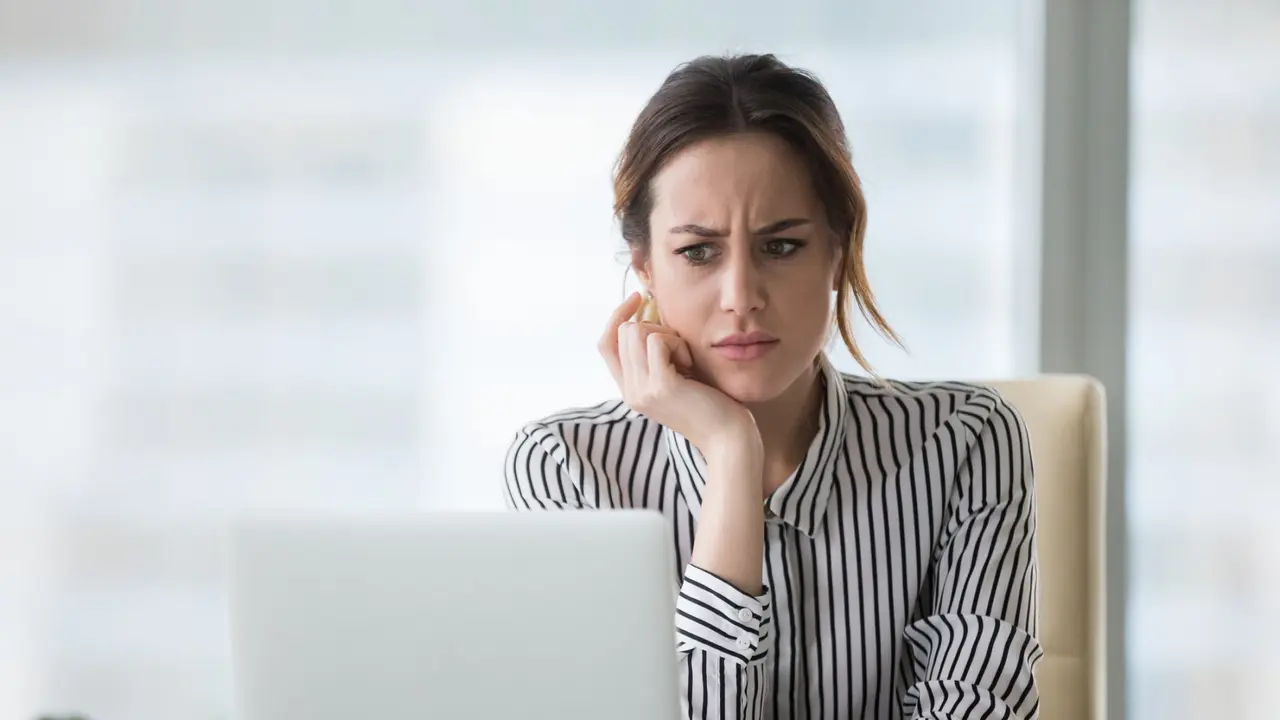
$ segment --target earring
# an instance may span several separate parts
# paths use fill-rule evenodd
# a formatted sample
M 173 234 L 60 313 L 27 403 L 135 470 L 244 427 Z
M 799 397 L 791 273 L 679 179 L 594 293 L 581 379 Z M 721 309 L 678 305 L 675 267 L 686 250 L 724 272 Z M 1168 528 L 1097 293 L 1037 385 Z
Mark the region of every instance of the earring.
M 655 324 L 660 324 L 657 303 L 651 293 L 646 291 L 643 298 L 643 302 L 639 311 L 640 321 Z

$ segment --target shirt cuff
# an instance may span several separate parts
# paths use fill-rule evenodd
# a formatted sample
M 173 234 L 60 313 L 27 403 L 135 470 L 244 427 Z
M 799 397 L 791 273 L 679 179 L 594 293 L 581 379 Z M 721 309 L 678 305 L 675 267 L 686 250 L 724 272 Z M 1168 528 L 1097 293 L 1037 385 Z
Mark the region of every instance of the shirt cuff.
M 686 569 L 676 606 L 676 625 L 679 650 L 703 649 L 744 666 L 758 664 L 767 657 L 767 644 L 772 626 L 769 590 L 766 586 L 758 598 L 744 593 L 723 579 L 690 563 Z

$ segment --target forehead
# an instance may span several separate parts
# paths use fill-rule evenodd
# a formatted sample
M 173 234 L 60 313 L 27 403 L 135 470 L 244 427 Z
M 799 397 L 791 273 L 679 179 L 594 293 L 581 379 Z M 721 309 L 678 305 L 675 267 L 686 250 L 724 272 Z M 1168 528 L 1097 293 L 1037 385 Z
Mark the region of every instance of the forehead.
M 818 205 L 811 180 L 801 157 L 785 141 L 771 134 L 745 133 L 704 140 L 685 148 L 669 161 L 655 177 L 653 183 L 654 215 L 689 222 L 708 221 L 720 216 L 723 222 L 742 215 L 755 220 L 767 220 L 766 216 L 779 213 L 813 216 Z

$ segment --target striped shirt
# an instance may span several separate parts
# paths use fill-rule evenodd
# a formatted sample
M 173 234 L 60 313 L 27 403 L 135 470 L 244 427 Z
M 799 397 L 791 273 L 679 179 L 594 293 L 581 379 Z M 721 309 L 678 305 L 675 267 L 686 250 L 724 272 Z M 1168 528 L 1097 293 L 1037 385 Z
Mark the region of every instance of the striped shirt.
M 1033 469 L 1027 432 L 1019 414 L 992 389 L 959 383 L 878 383 L 836 371 L 824 357 L 821 361 L 824 392 L 819 429 L 801 465 L 765 502 L 764 592 L 750 597 L 720 578 L 690 563 L 707 469 L 702 455 L 688 440 L 617 401 L 560 413 L 526 426 L 517 435 L 505 460 L 507 504 L 518 509 L 653 509 L 669 520 L 673 534 L 675 617 L 683 709 L 688 718 L 796 719 L 819 718 L 1036 718 L 1039 704 L 1033 671 L 1043 652 L 1035 636 L 1038 605 Z

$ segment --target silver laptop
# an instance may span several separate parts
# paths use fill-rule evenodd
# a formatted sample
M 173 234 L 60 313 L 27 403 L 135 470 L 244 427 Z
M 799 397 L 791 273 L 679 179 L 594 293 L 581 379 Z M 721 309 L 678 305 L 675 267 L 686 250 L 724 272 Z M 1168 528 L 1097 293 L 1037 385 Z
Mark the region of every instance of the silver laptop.
M 657 514 L 627 511 L 551 513 L 474 513 L 387 517 L 261 517 L 236 523 L 231 530 L 231 600 L 233 657 L 241 720 L 365 720 L 373 718 L 523 718 L 535 720 L 675 719 L 678 708 L 671 565 L 666 528 Z

